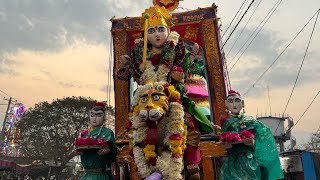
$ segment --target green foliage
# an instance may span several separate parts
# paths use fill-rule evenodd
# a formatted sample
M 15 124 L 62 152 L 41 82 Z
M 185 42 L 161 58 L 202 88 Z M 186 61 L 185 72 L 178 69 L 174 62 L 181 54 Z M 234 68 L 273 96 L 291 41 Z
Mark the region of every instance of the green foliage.
M 57 165 L 63 166 L 70 160 L 69 155 L 73 149 L 73 143 L 76 137 L 78 137 L 80 132 L 88 127 L 89 123 L 89 111 L 92 107 L 95 101 L 91 98 L 77 97 L 73 96 L 55 100 L 51 103 L 46 102 L 42 102 L 29 109 L 16 126 L 20 129 L 20 135 L 18 142 L 23 154 L 29 157 L 40 161 L 46 166 L 48 161 L 52 161 Z M 113 113 L 113 108 L 111 107 L 106 108 Z

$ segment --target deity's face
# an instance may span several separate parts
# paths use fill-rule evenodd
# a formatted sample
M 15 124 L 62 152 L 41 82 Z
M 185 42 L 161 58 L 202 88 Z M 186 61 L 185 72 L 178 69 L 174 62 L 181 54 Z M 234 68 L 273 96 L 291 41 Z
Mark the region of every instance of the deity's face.
M 241 97 L 237 94 L 231 94 L 227 97 L 226 102 L 226 104 L 228 109 L 231 113 L 232 114 L 239 114 L 243 107 L 244 107 L 244 103 L 242 99 L 241 101 Z
M 161 48 L 167 41 L 169 34 L 169 30 L 166 26 L 160 25 L 158 26 L 152 26 L 148 28 L 148 33 L 147 37 L 149 41 L 152 45 L 153 47 L 157 48 Z
M 149 89 L 151 90 L 146 91 L 140 98 L 138 106 L 137 106 L 139 113 L 140 120 L 144 121 L 146 120 L 157 121 L 161 118 L 168 112 L 169 108 L 167 97 L 162 91 L 160 91 L 153 89 Z
M 95 128 L 95 127 L 99 127 L 103 125 L 104 119 L 104 111 L 100 110 L 96 110 L 92 109 L 90 112 L 90 122 L 91 126 Z

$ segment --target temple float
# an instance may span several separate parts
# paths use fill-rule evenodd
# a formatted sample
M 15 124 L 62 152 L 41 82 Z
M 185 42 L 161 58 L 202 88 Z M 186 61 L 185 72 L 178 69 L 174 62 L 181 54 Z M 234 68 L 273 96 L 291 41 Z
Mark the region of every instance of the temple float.
M 112 19 L 112 29 L 114 60 L 114 83 L 116 118 L 115 130 L 118 148 L 117 161 L 119 179 L 210 179 L 219 179 L 221 163 L 220 158 L 226 156 L 226 150 L 219 140 L 219 132 L 215 131 L 212 124 L 221 126 L 220 119 L 228 114 L 225 110 L 226 86 L 226 80 L 224 74 L 224 61 L 220 49 L 220 32 L 217 15 L 217 8 L 214 4 L 210 7 L 179 13 L 170 13 L 178 6 L 179 0 L 153 0 L 154 6 L 147 8 L 139 17 Z

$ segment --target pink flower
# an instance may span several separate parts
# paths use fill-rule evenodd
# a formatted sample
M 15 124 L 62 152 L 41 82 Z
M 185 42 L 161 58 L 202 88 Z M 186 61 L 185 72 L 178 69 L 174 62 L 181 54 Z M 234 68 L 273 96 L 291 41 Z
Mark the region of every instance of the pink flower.
M 89 145 L 96 145 L 97 143 L 97 139 L 93 138 L 89 138 L 88 143 L 89 141 Z
M 87 130 L 85 130 L 81 132 L 81 137 L 83 137 L 88 134 L 89 131 Z
M 182 72 L 183 72 L 183 68 L 181 67 L 177 67 L 176 65 L 173 69 L 173 71 Z
M 108 145 L 106 140 L 102 138 L 98 138 L 97 141 L 96 145 L 99 146 L 103 147 L 107 147 Z
M 182 135 L 178 134 L 174 134 L 170 136 L 169 139 L 172 140 L 181 140 L 182 139 Z
M 239 135 L 239 134 L 231 132 L 226 132 L 224 133 L 223 133 L 220 139 L 221 141 L 226 142 L 233 142 L 240 141 L 241 139 Z
M 246 130 L 245 130 L 241 132 L 240 135 L 241 139 L 253 138 L 251 137 L 255 136 L 250 132 Z
M 78 147 L 84 145 L 84 138 L 77 138 L 75 141 L 75 146 Z

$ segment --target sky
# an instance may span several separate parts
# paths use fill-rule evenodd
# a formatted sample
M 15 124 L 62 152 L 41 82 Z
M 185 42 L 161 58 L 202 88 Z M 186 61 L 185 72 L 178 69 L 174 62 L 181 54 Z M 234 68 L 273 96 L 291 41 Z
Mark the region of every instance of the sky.
M 113 89 L 113 84 L 109 82 L 111 64 L 109 60 L 111 35 L 111 24 L 110 19 L 114 16 L 118 18 L 139 16 L 147 8 L 152 4 L 152 0 L 62 0 L 58 1 L 50 0 L 0 0 L 0 90 L 5 93 L 0 93 L 0 123 L 4 118 L 6 107 L 4 97 L 11 96 L 29 108 L 37 103 L 70 96 L 82 96 L 89 97 L 99 100 L 109 100 L 113 104 L 113 92 L 108 90 Z M 316 18 L 316 12 L 320 7 L 320 0 L 256 0 L 224 47 L 228 64 L 231 87 L 243 94 L 246 106 L 247 115 L 255 116 L 260 113 L 273 114 L 287 114 L 294 119 L 295 123 L 299 120 L 292 132 L 300 145 L 306 143 L 312 133 L 317 131 L 320 121 L 316 111 L 320 108 L 320 94 L 306 112 L 307 108 L 320 89 L 320 33 L 319 20 L 315 27 L 305 59 L 303 59 Z M 208 7 L 215 3 L 218 7 L 218 15 L 222 24 L 223 42 L 227 39 L 230 30 L 226 30 L 244 0 L 199 0 L 185 0 L 180 2 L 180 7 L 177 11 L 193 10 L 198 7 Z M 277 2 L 281 3 L 262 28 L 242 55 L 241 48 L 259 25 Z M 303 60 L 303 64 L 294 90 L 285 112 L 284 111 Z M 305 24 L 306 26 L 288 48 L 281 54 L 286 47 L 300 31 Z M 258 78 L 276 59 L 276 61 L 260 80 L 256 82 Z M 247 1 L 247 7 L 251 1 Z M 306 25 L 309 19 L 312 20 Z

